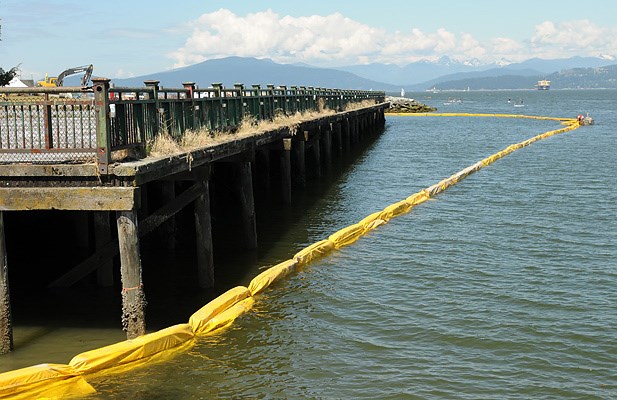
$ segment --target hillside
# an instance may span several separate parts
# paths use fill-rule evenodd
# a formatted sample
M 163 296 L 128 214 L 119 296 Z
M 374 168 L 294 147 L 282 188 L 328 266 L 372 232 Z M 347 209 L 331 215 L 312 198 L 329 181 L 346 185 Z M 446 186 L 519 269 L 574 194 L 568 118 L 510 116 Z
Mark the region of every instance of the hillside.
M 449 79 L 430 81 L 417 88 L 422 90 L 436 87 L 441 90 L 464 90 L 468 88 L 472 90 L 520 89 L 533 89 L 539 79 L 547 79 L 551 81 L 551 89 L 572 89 L 601 88 L 612 89 L 617 88 L 617 65 L 610 65 L 608 66 L 589 68 L 581 68 L 567 69 L 562 71 L 549 74 L 532 76 L 526 75 L 517 75 L 513 74 L 500 76 L 478 77 L 470 77 L 461 79 L 447 80 Z
M 453 80 L 490 76 L 519 75 L 529 76 L 534 75 L 544 75 L 563 70 L 575 68 L 593 68 L 607 66 L 615 63 L 615 57 L 611 56 L 591 57 L 574 57 L 559 59 L 547 59 L 533 58 L 517 63 L 508 63 L 505 59 L 498 63 L 484 64 L 474 59 L 458 61 L 445 56 L 434 61 L 422 60 L 403 65 L 376 63 L 338 67 L 337 69 L 353 73 L 367 79 L 383 82 L 413 90 L 429 86 L 435 83 Z
M 368 90 L 380 90 L 395 91 L 400 90 L 400 86 L 396 86 L 363 78 L 348 72 L 331 69 L 282 64 L 278 64 L 270 60 L 239 57 L 229 57 L 211 60 L 185 67 L 127 79 L 113 79 L 114 84 L 118 86 L 142 86 L 144 80 L 156 79 L 161 81 L 161 85 L 165 87 L 181 87 L 182 82 L 193 81 L 200 87 L 208 87 L 215 82 L 221 82 L 227 87 L 232 87 L 234 83 L 243 83 L 249 87 L 253 84 L 261 84 L 264 88 L 266 84 L 308 86 Z
M 253 84 L 265 84 L 307 86 L 399 92 L 402 87 L 408 90 L 423 90 L 435 87 L 441 90 L 468 90 L 527 89 L 533 89 L 539 79 L 552 80 L 551 89 L 574 88 L 617 88 L 617 65 L 563 69 L 559 72 L 542 72 L 549 68 L 558 65 L 571 65 L 578 61 L 583 65 L 605 62 L 594 58 L 576 58 L 561 60 L 548 60 L 532 59 L 522 63 L 481 70 L 466 66 L 467 72 L 460 71 L 443 75 L 417 84 L 408 84 L 409 81 L 423 75 L 421 71 L 429 67 L 428 62 L 418 63 L 404 67 L 398 67 L 394 65 L 372 64 L 352 69 L 364 74 L 371 70 L 371 77 L 378 71 L 382 74 L 375 79 L 361 77 L 353 73 L 336 69 L 311 67 L 304 64 L 279 64 L 270 60 L 239 57 L 229 57 L 207 61 L 186 67 L 126 79 L 111 79 L 116 86 L 143 86 L 143 81 L 151 79 L 160 80 L 163 87 L 181 87 L 182 82 L 193 81 L 200 87 L 208 87 L 215 82 L 221 82 L 227 87 L 232 87 L 235 82 L 243 83 L 249 87 Z M 444 67 L 448 60 L 442 60 L 441 68 L 433 67 L 434 71 L 452 71 L 463 67 L 459 65 L 448 69 Z M 79 77 L 69 77 L 66 82 L 68 86 L 78 84 Z M 413 79 L 411 75 L 415 69 L 417 76 Z
M 547 79 L 552 80 L 552 87 L 557 89 L 562 88 L 617 88 L 617 64 L 608 66 L 595 68 L 577 68 L 566 70 L 548 75 Z

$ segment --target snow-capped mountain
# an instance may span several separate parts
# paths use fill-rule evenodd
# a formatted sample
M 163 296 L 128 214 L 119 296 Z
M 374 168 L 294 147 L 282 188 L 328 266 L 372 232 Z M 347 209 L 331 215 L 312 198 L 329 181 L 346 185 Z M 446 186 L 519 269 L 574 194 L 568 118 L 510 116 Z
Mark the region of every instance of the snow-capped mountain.
M 510 73 L 515 74 L 521 70 L 527 71 L 526 76 L 532 69 L 540 75 L 547 74 L 566 69 L 577 68 L 592 68 L 605 66 L 615 63 L 615 56 L 604 55 L 596 57 L 574 57 L 563 59 L 544 59 L 534 58 L 514 64 L 505 58 L 489 64 L 482 64 L 479 60 L 475 59 L 460 61 L 452 59 L 446 56 L 431 60 L 422 60 L 402 66 L 391 64 L 383 64 L 377 63 L 361 65 L 344 66 L 337 69 L 353 73 L 364 78 L 396 85 L 411 85 L 431 81 L 443 76 L 471 72 L 475 73 L 500 68 L 504 69 L 503 73 Z M 490 75 L 495 75 L 494 70 Z

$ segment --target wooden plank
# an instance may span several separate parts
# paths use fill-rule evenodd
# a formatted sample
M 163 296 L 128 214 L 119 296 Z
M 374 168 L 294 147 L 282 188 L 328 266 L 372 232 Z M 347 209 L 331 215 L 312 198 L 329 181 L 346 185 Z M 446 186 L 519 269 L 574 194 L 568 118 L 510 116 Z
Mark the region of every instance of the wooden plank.
M 9 187 L 0 189 L 0 211 L 47 210 L 55 209 L 62 210 L 90 210 L 95 211 L 130 210 L 139 206 L 139 188 L 131 187 Z
M 62 164 L 50 165 L 28 164 L 10 164 L 0 165 L 0 177 L 21 177 L 19 178 L 31 177 L 97 177 L 97 164 Z

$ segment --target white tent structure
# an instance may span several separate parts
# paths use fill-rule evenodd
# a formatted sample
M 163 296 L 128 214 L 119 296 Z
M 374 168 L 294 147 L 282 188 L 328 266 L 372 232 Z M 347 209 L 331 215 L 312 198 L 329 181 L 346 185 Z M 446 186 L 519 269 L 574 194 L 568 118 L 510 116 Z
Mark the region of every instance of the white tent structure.
M 18 78 L 16 77 L 14 77 L 9 83 L 6 87 L 14 88 L 27 87 L 28 87 L 27 85 Z

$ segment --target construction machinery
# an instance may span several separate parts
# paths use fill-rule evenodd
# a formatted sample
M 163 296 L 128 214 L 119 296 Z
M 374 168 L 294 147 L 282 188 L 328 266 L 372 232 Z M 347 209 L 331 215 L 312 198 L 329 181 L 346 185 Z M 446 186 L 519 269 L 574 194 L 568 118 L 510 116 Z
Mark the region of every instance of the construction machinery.
M 59 87 L 63 86 L 63 81 L 65 77 L 85 72 L 81 80 L 81 85 L 82 87 L 86 86 L 89 81 L 92 74 L 93 69 L 93 65 L 91 64 L 89 65 L 81 66 L 67 69 L 62 72 L 56 77 L 49 77 L 46 73 L 45 79 L 37 82 L 37 86 L 42 87 Z

